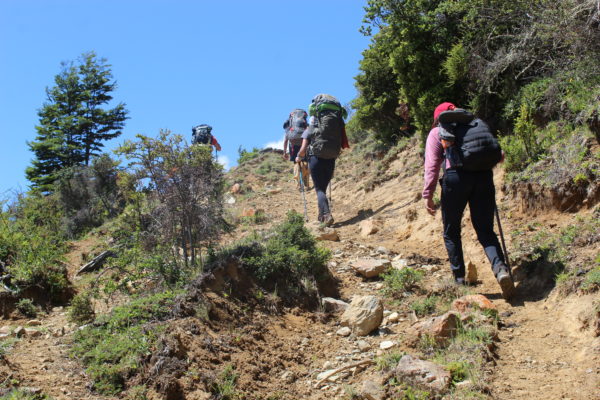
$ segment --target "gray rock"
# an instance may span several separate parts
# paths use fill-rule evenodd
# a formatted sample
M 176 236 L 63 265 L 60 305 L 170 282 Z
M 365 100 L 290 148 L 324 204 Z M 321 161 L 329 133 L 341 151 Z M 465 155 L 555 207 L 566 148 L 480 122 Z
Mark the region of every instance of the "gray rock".
M 389 254 L 389 250 L 385 247 L 384 246 L 380 246 L 376 248 L 376 251 L 377 253 L 386 255 Z
M 321 301 L 322 305 L 325 312 L 335 313 L 339 312 L 343 312 L 347 309 L 349 305 L 345 302 L 341 300 L 328 297 L 325 297 L 321 299 Z
M 20 337 L 24 335 L 25 333 L 25 329 L 21 326 L 19 326 L 13 330 L 13 335 L 16 337 Z
M 30 337 L 37 337 L 42 335 L 42 332 L 38 330 L 30 328 L 25 328 L 24 331 L 25 336 Z
M 375 382 L 369 381 L 365 381 L 362 385 L 360 392 L 360 394 L 364 399 L 369 400 L 382 400 L 385 398 L 385 394 L 383 388 Z
M 394 370 L 394 374 L 399 380 L 432 393 L 441 394 L 449 390 L 451 377 L 449 372 L 442 367 L 432 362 L 421 360 L 410 355 L 404 355 L 399 362 Z
M 386 271 L 391 265 L 390 260 L 380 259 L 366 258 L 362 258 L 353 262 L 352 266 L 356 272 L 365 277 L 369 278 L 378 276 Z
M 357 344 L 358 347 L 361 352 L 366 352 L 366 351 L 370 350 L 371 346 L 367 341 L 363 340 L 359 340 Z
M 394 269 L 400 270 L 404 268 L 408 267 L 408 261 L 405 259 L 394 259 L 391 264 Z
M 390 323 L 394 323 L 398 322 L 399 318 L 400 318 L 398 313 L 396 312 L 392 312 L 387 318 L 388 322 Z
M 383 306 L 378 298 L 374 296 L 355 296 L 349 306 L 341 317 L 341 325 L 350 327 L 355 334 L 359 336 L 364 336 L 368 334 L 379 327 L 383 319 Z
M 42 322 L 38 320 L 31 320 L 26 323 L 27 326 L 38 326 L 42 325 Z
M 333 228 L 325 226 L 317 222 L 313 222 L 306 225 L 306 226 L 314 237 L 318 240 L 325 241 L 323 240 L 332 241 L 340 241 L 339 236 L 336 230 Z
M 337 335 L 347 337 L 345 336 L 349 336 L 352 332 L 352 330 L 348 327 L 343 327 L 339 329 L 338 329 L 336 333 Z
M 380 349 L 383 350 L 387 350 L 395 346 L 396 344 L 392 341 L 384 341 L 380 343 Z

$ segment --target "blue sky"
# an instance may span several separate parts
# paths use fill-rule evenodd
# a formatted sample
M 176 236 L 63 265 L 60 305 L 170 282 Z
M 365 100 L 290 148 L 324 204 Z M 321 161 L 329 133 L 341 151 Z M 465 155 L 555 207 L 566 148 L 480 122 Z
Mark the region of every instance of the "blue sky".
M 4 198 L 15 190 L 26 190 L 28 183 L 23 173 L 33 156 L 25 142 L 35 139 L 35 126 L 38 122 L 37 111 L 45 101 L 45 88 L 53 86 L 53 78 L 61 71 L 60 62 L 75 60 L 84 52 L 95 51 L 99 57 L 106 57 L 119 87 L 113 94 L 115 100 L 126 104 L 130 117 L 121 136 L 107 143 L 105 149 L 110 150 L 139 133 L 155 137 L 163 127 L 191 138 L 191 127 L 201 123 L 209 123 L 223 148 L 220 154 L 229 166 L 235 165 L 239 146 L 249 149 L 280 141 L 283 136 L 281 125 L 292 108 L 306 108 L 316 93 L 331 93 L 345 105 L 357 96 L 354 82 L 362 52 L 370 41 L 358 32 L 364 12 L 365 0 L 241 0 L 197 1 L 169 0 L 0 0 L 0 197 Z

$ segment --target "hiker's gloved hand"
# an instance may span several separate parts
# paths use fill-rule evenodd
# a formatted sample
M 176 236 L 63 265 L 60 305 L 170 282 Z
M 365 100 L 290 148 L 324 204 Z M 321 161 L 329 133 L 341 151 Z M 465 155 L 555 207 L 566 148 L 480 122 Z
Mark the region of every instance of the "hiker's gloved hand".
M 425 203 L 425 207 L 428 213 L 434 216 L 437 210 L 433 201 L 434 200 L 430 198 L 428 199 L 424 199 Z

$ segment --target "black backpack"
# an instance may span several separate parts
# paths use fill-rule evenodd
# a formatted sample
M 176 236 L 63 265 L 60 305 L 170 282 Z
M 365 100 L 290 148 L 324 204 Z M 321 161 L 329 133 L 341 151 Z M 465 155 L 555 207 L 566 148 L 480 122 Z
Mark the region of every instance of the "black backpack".
M 480 171 L 491 170 L 502 158 L 502 153 L 501 148 L 497 140 L 486 123 L 469 112 L 462 109 L 454 109 L 456 110 L 445 111 L 440 114 L 438 118 L 439 124 L 439 138 L 454 144 L 445 150 L 445 157 L 449 159 L 451 167 L 460 168 L 467 171 Z
M 302 144 L 302 135 L 309 125 L 307 121 L 308 115 L 306 111 L 302 109 L 294 109 L 290 114 L 288 120 L 286 120 L 283 126 L 286 133 L 286 137 L 294 146 Z
M 203 125 L 198 125 L 192 128 L 192 144 L 211 144 L 212 135 L 211 134 L 212 128 L 210 125 L 202 124 Z
M 338 157 L 341 151 L 344 122 L 343 117 L 346 111 L 335 97 L 325 94 L 319 94 L 313 98 L 311 105 L 309 107 L 309 113 L 316 118 L 313 134 L 311 138 L 310 153 L 311 154 L 323 159 L 334 159 Z

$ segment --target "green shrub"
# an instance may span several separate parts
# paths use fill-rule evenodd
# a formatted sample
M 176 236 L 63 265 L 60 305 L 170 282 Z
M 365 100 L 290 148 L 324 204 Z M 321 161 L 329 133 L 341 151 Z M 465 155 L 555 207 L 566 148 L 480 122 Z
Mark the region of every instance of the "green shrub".
M 126 378 L 137 371 L 140 367 L 140 360 L 142 356 L 147 355 L 156 343 L 162 327 L 156 324 L 170 315 L 176 292 L 169 291 L 135 299 L 128 304 L 114 308 L 110 314 L 102 316 L 83 329 L 76 332 L 74 340 L 73 354 L 83 362 L 96 390 L 104 394 L 117 394 L 123 390 Z M 152 327 L 147 326 L 152 323 Z
M 52 398 L 44 394 L 35 394 L 25 390 L 15 389 L 2 396 L 0 396 L 0 400 L 52 400 Z
M 34 318 L 37 316 L 37 312 L 38 312 L 37 308 L 31 299 L 25 298 L 24 298 L 17 301 L 16 306 L 17 311 L 18 311 L 24 316 L 30 318 Z
M 19 339 L 13 338 L 4 338 L 0 343 L 0 360 L 3 360 L 6 356 L 11 350 L 14 345 L 17 341 Z
M 304 226 L 303 216 L 291 210 L 287 215 L 287 220 L 275 228 L 263 247 L 260 255 L 255 255 L 244 259 L 244 263 L 261 282 L 276 286 L 281 289 L 289 288 L 304 292 L 305 286 L 301 283 L 305 278 L 321 281 L 328 275 L 326 263 L 330 255 L 329 251 L 317 246 L 315 239 Z
M 70 321 L 79 324 L 84 324 L 93 320 L 95 316 L 95 314 L 89 293 L 78 293 L 71 301 L 71 305 L 68 312 L 68 317 Z
M 225 400 L 241 400 L 244 398 L 242 394 L 237 391 L 236 387 L 239 374 L 237 373 L 232 365 L 227 365 L 224 369 L 219 375 L 217 379 L 213 382 L 210 388 L 211 393 L 217 396 L 218 399 Z
M 125 207 L 125 201 L 118 187 L 118 162 L 111 159 L 108 155 L 105 154 L 94 159 L 90 166 L 79 165 L 62 169 L 57 175 L 58 179 L 54 183 L 55 193 L 64 215 L 62 222 L 64 231 L 71 237 L 76 237 L 94 227 L 99 226 L 109 218 L 115 217 Z
M 253 151 L 248 151 L 240 146 L 238 149 L 238 158 L 237 162 L 239 166 L 253 159 L 257 158 L 260 154 L 260 149 L 255 147 L 251 150 Z
M 410 291 L 416 288 L 417 284 L 422 280 L 424 274 L 422 270 L 417 270 L 407 267 L 399 270 L 397 269 L 391 269 L 382 275 L 383 278 L 386 285 L 384 288 L 384 293 L 388 296 L 395 298 L 400 298 L 404 292 Z
M 375 361 L 378 370 L 387 371 L 391 370 L 398 364 L 400 360 L 405 354 L 404 352 L 400 351 L 394 351 L 392 352 L 383 354 L 383 355 L 376 358 Z
M 581 286 L 581 289 L 587 292 L 590 292 L 600 290 L 600 266 L 597 266 L 586 274 L 585 278 Z
M 437 303 L 439 299 L 437 296 L 433 295 L 434 296 L 429 296 L 421 300 L 414 301 L 410 306 L 417 316 L 420 317 L 431 314 L 435 312 Z
M 451 375 L 451 382 L 454 384 L 464 381 L 468 377 L 469 373 L 469 369 L 470 367 L 466 361 L 454 361 L 449 363 L 445 366 L 448 371 Z
M 65 267 L 62 263 L 63 255 L 67 249 L 66 237 L 61 233 L 61 212 L 57 205 L 55 196 L 43 196 L 33 193 L 26 196 L 21 196 L 4 210 L 0 210 L 0 257 L 4 262 L 8 271 L 12 277 L 12 283 L 18 290 L 34 286 L 38 287 L 40 291 L 48 293 L 50 298 L 56 298 L 66 290 L 68 286 Z

